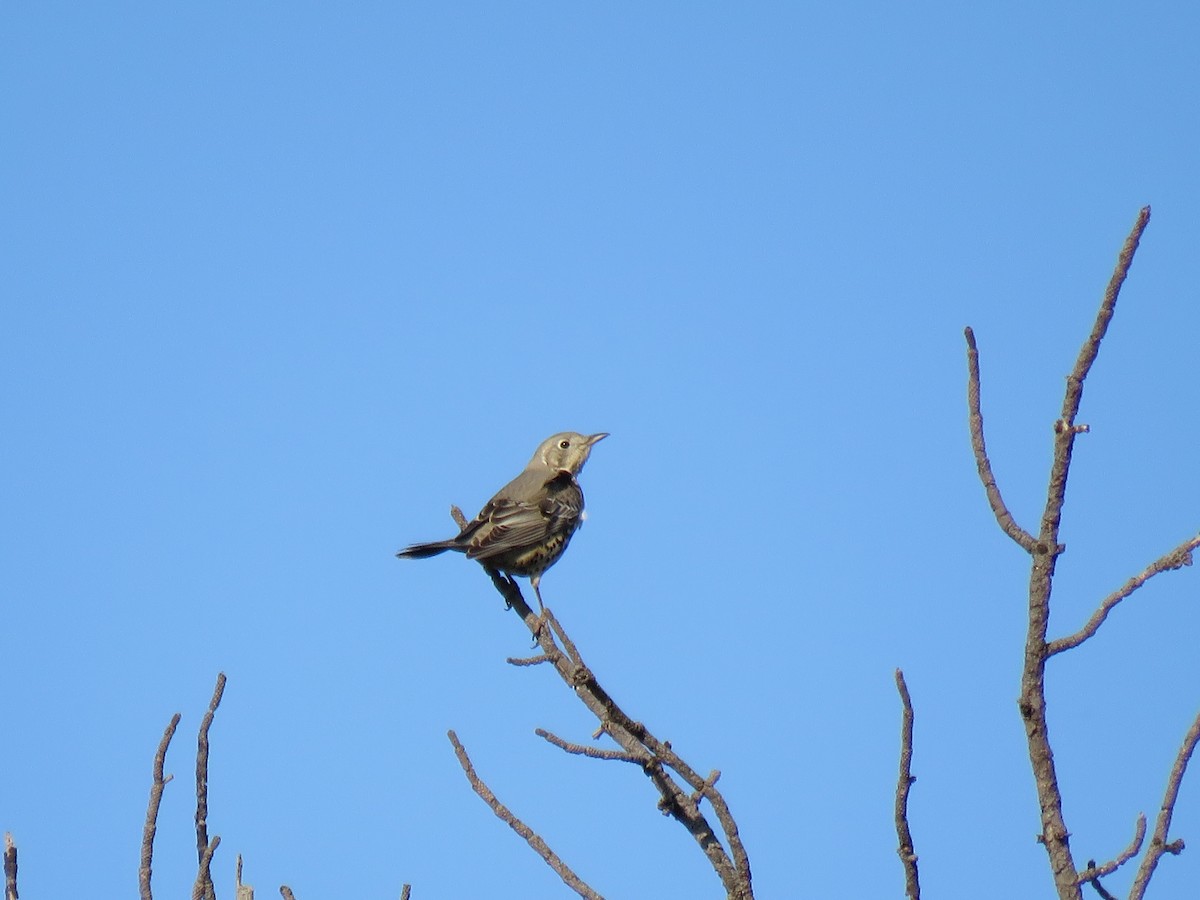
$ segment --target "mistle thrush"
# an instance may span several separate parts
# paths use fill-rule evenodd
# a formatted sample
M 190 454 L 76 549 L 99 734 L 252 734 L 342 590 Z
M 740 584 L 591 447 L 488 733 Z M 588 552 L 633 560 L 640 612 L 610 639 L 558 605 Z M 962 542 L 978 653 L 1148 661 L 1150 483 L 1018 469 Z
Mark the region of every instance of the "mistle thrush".
M 609 435 L 605 433 L 586 435 L 573 432 L 563 432 L 546 439 L 538 448 L 523 472 L 498 491 L 476 516 L 452 539 L 411 545 L 396 554 L 402 558 L 426 558 L 450 550 L 462 552 L 486 566 L 513 576 L 529 577 L 540 607 L 544 609 L 540 592 L 540 576 L 561 557 L 582 520 L 584 497 L 576 478 L 589 457 L 593 445 Z

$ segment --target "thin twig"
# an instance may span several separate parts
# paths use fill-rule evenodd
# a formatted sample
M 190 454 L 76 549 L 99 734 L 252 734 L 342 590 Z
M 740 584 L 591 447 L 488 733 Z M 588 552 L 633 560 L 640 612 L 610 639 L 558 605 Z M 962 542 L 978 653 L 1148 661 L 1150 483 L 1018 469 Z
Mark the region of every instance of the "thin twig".
M 1089 860 L 1088 867 L 1078 875 L 1078 883 L 1093 882 L 1114 872 L 1139 852 L 1145 837 L 1147 822 L 1144 814 L 1139 813 L 1135 827 L 1135 834 L 1128 847 L 1116 858 L 1100 866 L 1096 865 L 1094 860 Z
M 291 889 L 286 885 L 280 885 L 280 893 L 284 900 L 295 900 L 295 897 Z
M 18 872 L 17 849 L 11 834 L 6 831 L 4 841 L 5 845 L 4 856 L 5 890 L 5 900 L 18 900 L 17 877 Z
M 196 796 L 197 800 L 195 817 L 198 857 L 202 871 L 206 871 L 202 861 L 210 846 L 207 827 L 207 797 L 209 746 L 208 734 L 216 711 L 221 701 L 226 682 L 225 673 L 219 673 L 210 703 L 199 729 L 196 762 Z M 204 889 L 204 900 L 215 900 L 215 889 L 210 878 Z
M 964 332 L 968 347 L 968 384 L 969 430 L 979 476 L 985 490 L 989 504 L 1001 529 L 1020 546 L 1032 554 L 1036 539 L 1018 525 L 1003 500 L 986 449 L 981 408 L 979 355 L 973 330 L 968 326 Z
M 1050 641 L 1047 650 L 1047 657 L 1078 646 L 1096 633 L 1114 607 L 1142 586 L 1152 577 L 1163 572 L 1193 565 L 1193 553 L 1200 545 L 1200 534 L 1186 541 L 1154 562 L 1138 575 L 1130 579 L 1119 589 L 1106 597 L 1085 625 L 1076 633 Z
M 212 890 L 211 866 L 212 858 L 221 840 L 220 836 L 214 836 L 199 860 L 198 873 L 193 887 L 192 900 L 202 900 L 208 890 Z
M 411 890 L 411 885 L 407 884 L 403 884 L 400 899 L 401 900 L 410 900 Z
M 551 661 L 551 657 L 544 653 L 529 657 L 521 658 L 508 657 L 506 661 L 508 664 L 519 667 L 532 666 Z
M 920 893 L 917 858 L 908 818 L 908 799 L 911 786 L 916 780 L 911 773 L 911 764 L 913 749 L 913 734 L 914 714 L 910 695 L 902 670 L 897 668 L 895 672 L 895 681 L 902 703 L 902 720 L 899 771 L 894 810 L 895 824 L 899 845 L 897 851 L 905 870 L 906 894 L 911 900 L 919 900 Z
M 502 821 L 519 834 L 540 857 L 555 871 L 568 887 L 589 900 L 602 900 L 601 896 L 583 881 L 554 853 L 544 841 L 498 800 L 494 794 L 476 773 L 467 753 L 452 729 L 448 734 L 461 766 L 473 789 Z
M 1167 838 L 1179 790 L 1190 759 L 1200 739 L 1200 714 L 1198 714 L 1185 737 L 1171 771 L 1153 835 L 1130 892 L 1130 900 L 1142 900 L 1150 880 L 1163 853 L 1179 854 L 1185 847 L 1182 838 L 1168 843 Z
M 164 777 L 163 772 L 167 750 L 181 718 L 181 714 L 175 713 L 165 730 L 155 755 L 152 772 L 152 783 L 144 828 L 139 873 L 139 887 L 141 900 L 152 900 L 151 884 L 153 847 L 156 831 L 156 822 L 164 786 L 170 781 L 172 776 Z
M 644 765 L 645 759 L 623 751 L 601 748 L 570 742 L 544 729 L 538 728 L 535 733 L 550 743 L 571 754 L 581 755 L 596 759 L 623 761 L 639 765 Z

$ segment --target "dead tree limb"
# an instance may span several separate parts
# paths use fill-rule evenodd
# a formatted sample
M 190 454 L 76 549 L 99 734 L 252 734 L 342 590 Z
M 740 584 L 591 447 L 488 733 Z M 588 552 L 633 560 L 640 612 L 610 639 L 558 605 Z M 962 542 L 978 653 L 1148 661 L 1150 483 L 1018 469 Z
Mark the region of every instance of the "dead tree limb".
M 152 900 L 151 884 L 153 847 L 157 825 L 157 817 L 164 788 L 173 776 L 164 776 L 165 757 L 174 734 L 181 719 L 181 714 L 175 713 L 165 730 L 155 755 L 152 772 L 152 783 L 144 828 L 139 871 L 139 888 L 141 900 Z
M 1019 702 L 1040 806 L 1042 829 L 1038 839 L 1045 846 L 1060 900 L 1081 900 L 1081 883 L 1090 882 L 1102 895 L 1107 893 L 1098 882 L 1101 873 L 1091 865 L 1079 874 L 1073 861 L 1047 724 L 1045 681 L 1045 665 L 1051 656 L 1076 647 L 1095 634 L 1111 610 L 1153 576 L 1191 563 L 1193 551 L 1200 545 L 1200 537 L 1187 540 L 1106 598 L 1082 630 L 1052 642 L 1047 641 L 1051 595 L 1057 558 L 1066 549 L 1058 541 L 1075 439 L 1089 427 L 1077 422 L 1085 383 L 1115 310 L 1118 297 L 1150 217 L 1150 207 L 1142 208 L 1123 246 L 1093 324 L 1067 380 L 1060 417 L 1054 424 L 1054 446 L 1045 502 L 1037 537 L 1032 539 L 1016 525 L 1000 497 L 983 442 L 979 397 L 978 350 L 973 332 L 966 328 L 968 367 L 968 401 L 971 438 L 979 472 L 990 505 L 1000 527 L 1032 554 L 1028 604 L 1028 623 Z M 1182 772 L 1200 734 L 1200 718 L 1180 751 L 1156 832 L 1139 871 L 1138 884 L 1147 880 L 1162 852 L 1178 852 L 1183 843 L 1166 844 L 1166 832 Z M 1136 848 L 1112 864 L 1113 868 L 1137 853 Z
M 504 805 L 477 774 L 466 751 L 454 731 L 450 730 L 448 735 L 460 764 L 473 790 L 483 799 L 496 815 L 525 840 L 529 845 L 566 884 L 582 897 L 592 900 L 604 900 L 601 896 L 583 881 L 539 836 Z
M 196 808 L 195 819 L 198 859 L 201 874 L 207 876 L 207 883 L 203 885 L 203 900 L 215 900 L 215 891 L 205 861 L 206 853 L 211 864 L 211 854 L 219 843 L 219 837 L 215 843 L 209 841 L 207 826 L 208 803 L 207 799 L 209 747 L 208 734 L 217 708 L 221 701 L 226 682 L 225 673 L 219 673 L 209 706 L 202 720 L 198 734 L 196 765 Z
M 911 773 L 911 764 L 913 749 L 913 732 L 914 716 L 912 703 L 902 670 L 896 669 L 895 678 L 903 709 L 902 718 L 900 760 L 894 815 L 899 846 L 897 851 L 905 870 L 906 894 L 911 900 L 919 900 L 920 892 L 917 861 L 918 857 L 916 853 L 908 819 L 908 799 L 911 786 L 916 780 Z
M 18 872 L 17 849 L 11 834 L 6 831 L 4 840 L 5 844 L 4 854 L 5 900 L 18 900 L 17 877 Z

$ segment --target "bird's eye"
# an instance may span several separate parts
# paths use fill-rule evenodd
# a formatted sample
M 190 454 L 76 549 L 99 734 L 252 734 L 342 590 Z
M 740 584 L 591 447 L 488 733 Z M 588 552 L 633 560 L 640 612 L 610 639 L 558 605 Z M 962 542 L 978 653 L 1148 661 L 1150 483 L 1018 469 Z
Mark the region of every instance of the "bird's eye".
M 570 444 L 569 440 L 563 439 L 559 444 L 560 448 L 565 449 L 569 448 Z

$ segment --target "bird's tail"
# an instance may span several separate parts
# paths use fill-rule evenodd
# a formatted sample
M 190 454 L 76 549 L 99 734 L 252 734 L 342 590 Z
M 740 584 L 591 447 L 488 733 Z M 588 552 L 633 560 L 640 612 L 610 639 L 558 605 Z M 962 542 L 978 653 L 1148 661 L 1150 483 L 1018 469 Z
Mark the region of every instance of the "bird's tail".
M 395 556 L 402 558 L 422 559 L 437 555 L 448 550 L 458 550 L 465 549 L 454 540 L 432 542 L 415 544 L 400 550 Z

